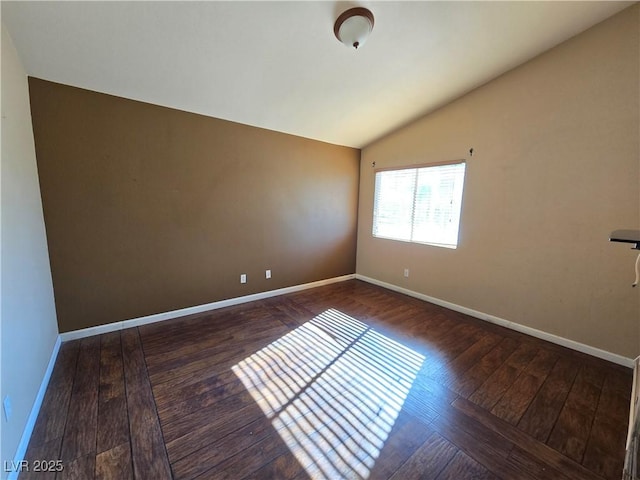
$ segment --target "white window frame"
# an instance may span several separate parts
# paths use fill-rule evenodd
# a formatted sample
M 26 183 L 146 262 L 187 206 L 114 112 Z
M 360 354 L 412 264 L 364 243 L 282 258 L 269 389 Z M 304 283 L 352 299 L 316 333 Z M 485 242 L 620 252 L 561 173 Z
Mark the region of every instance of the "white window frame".
M 373 220 L 372 233 L 374 237 L 455 249 L 458 245 L 466 164 L 464 160 L 376 169 L 375 174 Z

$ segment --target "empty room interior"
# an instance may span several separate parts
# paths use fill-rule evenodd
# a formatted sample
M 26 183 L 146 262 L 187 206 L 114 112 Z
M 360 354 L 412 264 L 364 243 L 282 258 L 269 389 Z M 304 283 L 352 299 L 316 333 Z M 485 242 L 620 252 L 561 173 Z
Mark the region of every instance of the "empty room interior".
M 631 480 L 639 478 L 640 255 L 640 5 L 636 2 L 326 2 L 60 2 L 2 1 L 1 143 L 1 479 L 416 479 Z

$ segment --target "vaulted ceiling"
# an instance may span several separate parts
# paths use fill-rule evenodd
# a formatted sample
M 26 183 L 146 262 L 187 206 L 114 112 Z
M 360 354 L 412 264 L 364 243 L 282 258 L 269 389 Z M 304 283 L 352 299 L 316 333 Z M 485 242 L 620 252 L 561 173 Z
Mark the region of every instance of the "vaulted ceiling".
M 458 97 L 616 13 L 634 2 L 420 2 L 360 2 L 375 14 L 375 27 L 367 43 L 358 52 L 339 43 L 333 33 L 333 23 L 339 14 L 356 3 L 320 1 L 275 2 L 2 2 L 2 17 L 28 74 L 39 78 L 332 143 L 358 148 Z

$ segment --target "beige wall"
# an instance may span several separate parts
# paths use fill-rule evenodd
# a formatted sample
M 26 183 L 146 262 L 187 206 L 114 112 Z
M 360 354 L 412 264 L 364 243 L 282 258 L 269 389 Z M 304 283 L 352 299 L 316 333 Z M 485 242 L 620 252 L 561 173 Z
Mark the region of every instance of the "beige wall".
M 13 413 L 8 423 L 2 412 L 0 464 L 14 460 L 51 356 L 58 334 L 52 285 L 35 154 L 28 95 L 27 76 L 4 25 L 2 25 L 1 110 L 2 117 L 1 152 L 1 252 L 1 375 L 0 398 L 10 397 Z M 3 467 L 1 475 L 3 479 L 8 475 Z
M 362 151 L 357 261 L 357 273 L 630 358 L 640 354 L 640 289 L 631 289 L 636 252 L 627 245 L 608 243 L 608 233 L 617 228 L 640 228 L 640 197 L 639 6 L 634 6 L 431 114 L 370 145 Z M 379 167 L 460 159 L 467 159 L 459 248 L 455 250 L 376 239 L 371 236 L 374 177 L 373 162 Z M 403 279 L 404 267 L 410 268 L 410 278 Z M 467 155 L 473 146 L 474 156 Z
M 30 78 L 30 90 L 36 148 L 60 331 L 68 331 L 172 310 L 347 274 L 355 273 L 356 225 L 360 151 L 346 148 Z M 240 285 L 240 273 L 248 274 L 248 284 Z M 265 280 L 265 269 L 272 269 L 272 280 Z

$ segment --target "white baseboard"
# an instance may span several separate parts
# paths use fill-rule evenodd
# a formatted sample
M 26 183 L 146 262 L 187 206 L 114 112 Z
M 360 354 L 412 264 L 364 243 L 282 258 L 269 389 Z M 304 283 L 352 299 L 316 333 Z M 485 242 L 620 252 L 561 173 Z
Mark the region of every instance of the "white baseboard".
M 630 401 L 630 410 L 628 426 L 628 433 L 626 445 L 628 451 L 631 447 L 632 436 L 634 433 L 634 428 L 636 424 L 636 419 L 640 412 L 640 355 L 633 361 L 634 365 L 634 368 L 632 384 L 632 393 Z
M 62 341 L 60 335 L 58 335 L 51 354 L 49 362 L 46 369 L 26 424 L 23 430 L 22 436 L 17 448 L 12 465 L 19 466 L 24 459 L 42 403 L 52 374 Z M 14 480 L 18 479 L 19 471 L 11 471 L 6 479 L 10 480 Z
M 278 289 L 219 301 L 201 305 L 146 316 L 68 332 L 60 333 L 61 341 L 67 341 L 129 328 L 176 318 L 249 302 L 304 290 L 317 287 L 353 279 L 355 278 L 355 273 L 346 275 Z
M 468 308 L 395 285 L 359 274 L 351 274 L 318 281 L 219 301 L 210 303 L 117 322 L 59 334 L 61 341 L 72 340 L 167 320 L 249 302 L 353 279 L 357 279 L 395 291 L 483 320 L 529 335 L 633 369 L 634 360 L 626 357 L 523 325 L 489 314 Z
M 633 368 L 634 364 L 634 360 L 626 357 L 546 332 L 500 318 L 496 316 L 468 308 L 395 285 L 359 274 L 355 274 L 356 279 L 380 286 L 413 297 L 483 320 L 541 339 L 584 353 L 627 367 Z

